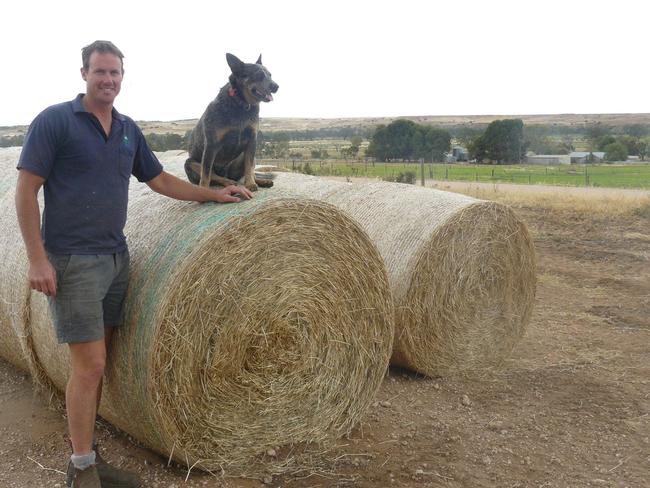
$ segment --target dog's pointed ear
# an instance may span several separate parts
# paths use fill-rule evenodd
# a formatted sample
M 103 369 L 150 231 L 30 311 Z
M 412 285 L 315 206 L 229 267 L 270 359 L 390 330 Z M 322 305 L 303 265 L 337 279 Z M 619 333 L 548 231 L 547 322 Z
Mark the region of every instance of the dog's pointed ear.
M 262 56 L 260 53 L 258 60 L 257 59 L 256 64 L 261 65 L 262 65 Z
M 243 69 L 244 65 L 244 63 L 238 58 L 235 55 L 228 53 L 226 55 L 227 62 L 233 73 L 235 73 L 239 72 Z

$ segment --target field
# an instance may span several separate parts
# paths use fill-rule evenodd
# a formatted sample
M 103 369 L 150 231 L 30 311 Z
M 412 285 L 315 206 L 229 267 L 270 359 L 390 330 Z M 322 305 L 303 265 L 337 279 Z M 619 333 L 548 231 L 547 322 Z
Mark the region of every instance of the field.
M 533 187 L 472 183 L 437 182 L 438 187 L 508 203 L 526 220 L 534 238 L 538 259 L 538 289 L 534 314 L 527 334 L 502 369 L 480 371 L 464 376 L 425 378 L 395 367 L 388 370 L 376 402 L 352 435 L 332 451 L 324 454 L 318 469 L 263 481 L 213 477 L 173 465 L 102 421 L 98 434 L 109 460 L 140 472 L 147 487 L 353 487 L 552 488 L 613 487 L 648 488 L 650 481 L 650 193 L 646 191 Z M 0 487 L 64 486 L 62 473 L 69 451 L 64 437 L 65 421 L 62 411 L 48 406 L 48 399 L 33 392 L 27 377 L 0 360 Z
M 258 164 L 273 164 L 292 171 L 307 172 L 320 176 L 364 177 L 395 180 L 401 174 L 412 173 L 419 185 L 423 170 L 425 180 L 477 182 L 491 183 L 540 184 L 558 186 L 576 186 L 650 189 L 650 164 L 604 164 L 548 166 L 532 165 L 504 165 L 436 164 L 426 163 L 421 167 L 419 163 L 386 163 L 304 160 L 260 160 Z

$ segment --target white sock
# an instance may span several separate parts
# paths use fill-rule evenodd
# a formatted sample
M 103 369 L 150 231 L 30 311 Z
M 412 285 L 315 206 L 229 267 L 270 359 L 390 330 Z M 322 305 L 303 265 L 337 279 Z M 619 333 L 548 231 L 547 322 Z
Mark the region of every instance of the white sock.
M 87 469 L 89 467 L 95 464 L 96 454 L 94 450 L 89 453 L 84 455 L 79 455 L 71 454 L 71 461 L 75 468 L 81 470 Z

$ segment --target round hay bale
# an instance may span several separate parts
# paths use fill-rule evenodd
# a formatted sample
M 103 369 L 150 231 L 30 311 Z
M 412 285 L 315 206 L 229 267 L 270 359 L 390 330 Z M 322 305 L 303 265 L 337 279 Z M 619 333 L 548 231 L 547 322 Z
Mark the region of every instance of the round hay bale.
M 531 317 L 536 287 L 534 250 L 531 237 L 523 221 L 507 206 L 452 193 L 400 184 L 382 182 L 366 184 L 341 183 L 298 174 L 278 173 L 275 177 L 275 188 L 326 201 L 345 211 L 359 223 L 377 246 L 386 265 L 396 310 L 396 335 L 391 363 L 433 376 L 455 371 L 466 371 L 498 365 L 505 359 L 524 332 Z
M 55 358 L 51 363 L 56 365 L 67 378 L 68 351 L 66 346 L 57 346 L 48 314 L 47 298 L 42 293 L 31 291 L 27 279 L 29 265 L 25 248 L 18 224 L 15 206 L 15 191 L 18 174 L 16 167 L 21 148 L 0 149 L 0 159 L 3 163 L 0 172 L 0 187 L 5 189 L 4 195 L 0 196 L 0 225 L 4 231 L 0 235 L 0 247 L 3 251 L 0 257 L 0 333 L 4 339 L 0 343 L 0 356 L 20 368 L 30 373 L 36 386 L 51 392 L 58 388 L 64 391 L 65 383 L 53 385 L 51 377 L 58 377 L 44 370 L 44 361 L 49 355 Z M 46 315 L 46 320 L 32 320 L 33 313 Z M 43 199 L 43 192 L 39 193 L 39 203 L 42 211 Z M 49 338 L 45 341 L 38 336 L 44 334 Z
M 0 335 L 2 339 L 0 343 L 0 356 L 21 369 L 29 370 L 29 365 L 19 338 L 22 334 L 22 325 L 27 303 L 26 296 L 28 291 L 26 287 L 17 286 L 17 275 L 22 279 L 22 284 L 26 278 L 26 268 L 17 266 L 14 262 L 15 255 L 21 253 L 26 258 L 23 244 L 16 248 L 17 243 L 15 242 L 17 223 L 14 201 L 14 189 L 17 176 L 17 171 L 13 167 L 8 155 L 12 153 L 3 148 L 0 152 L 0 159 L 2 170 L 0 174 L 0 226 L 3 230 L 0 234 L 0 274 L 4 277 L 0 281 Z M 12 161 L 17 161 L 17 154 Z
M 251 201 L 233 205 L 199 204 L 174 201 L 154 194 L 144 185 L 132 184 L 127 230 L 131 255 L 131 281 L 127 298 L 125 324 L 116 333 L 99 414 L 149 447 L 186 465 L 236 475 L 278 473 L 295 468 L 296 451 L 270 458 L 263 453 L 279 445 L 327 442 L 349 432 L 372 402 L 388 365 L 394 332 L 393 315 L 386 272 L 378 252 L 359 225 L 327 203 L 298 198 L 281 191 L 259 191 Z M 37 293 L 23 329 L 30 332 L 28 344 L 38 365 L 60 389 L 67 383 L 66 357 L 59 354 L 63 347 L 55 343 L 45 299 Z M 9 281 L 3 267 L 0 282 Z
M 18 269 L 13 260 L 16 254 L 12 234 L 6 231 L 11 225 L 10 219 L 15 221 L 15 210 L 11 216 L 7 215 L 11 208 L 7 203 L 8 199 L 13 204 L 13 194 L 0 197 L 0 227 L 4 230 L 0 234 L 0 248 L 2 252 L 0 256 L 0 301 L 0 347 L 0 356 L 14 365 L 24 370 L 30 371 L 29 361 L 25 354 L 21 340 L 24 336 L 22 325 L 27 312 L 27 300 L 28 290 L 25 284 L 27 274 L 26 269 Z M 26 254 L 22 252 L 24 259 L 26 259 Z M 19 249 L 23 249 L 22 245 Z
M 128 230 L 133 266 L 126 327 L 120 332 L 106 390 L 108 408 L 101 413 L 122 429 L 135 435 L 152 447 L 179 460 L 211 470 L 224 469 L 231 473 L 244 474 L 255 471 L 255 456 L 281 443 L 321 441 L 348 433 L 374 398 L 390 358 L 394 328 L 387 279 L 380 256 L 360 228 L 340 212 L 323 202 L 267 197 L 271 192 L 258 193 L 253 201 L 227 206 L 188 204 L 132 193 Z M 284 470 L 280 462 L 273 468 L 266 469 Z M 136 413 L 130 405 L 142 406 Z

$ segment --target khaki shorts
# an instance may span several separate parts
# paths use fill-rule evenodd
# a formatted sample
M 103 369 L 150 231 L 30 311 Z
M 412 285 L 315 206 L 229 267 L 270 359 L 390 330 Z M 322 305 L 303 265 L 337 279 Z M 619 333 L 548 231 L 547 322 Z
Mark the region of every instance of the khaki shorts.
M 127 249 L 121 253 L 101 255 L 62 255 L 48 253 L 48 258 L 56 271 L 57 281 L 57 297 L 48 297 L 50 308 L 57 337 L 58 343 L 76 343 L 96 341 L 104 338 L 104 327 L 116 327 L 122 324 L 124 303 L 129 279 L 129 254 Z

